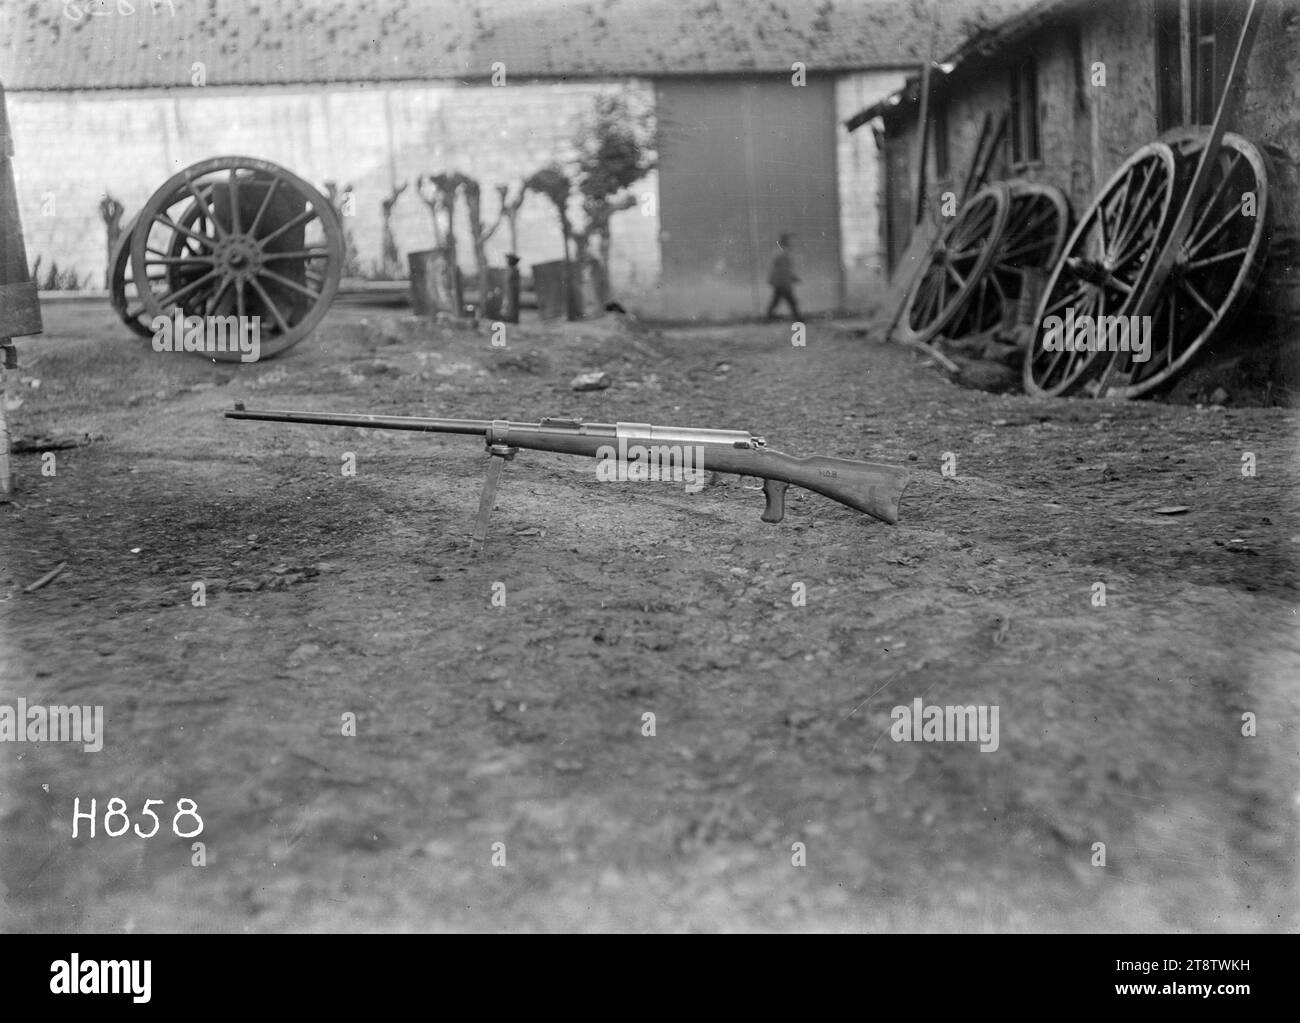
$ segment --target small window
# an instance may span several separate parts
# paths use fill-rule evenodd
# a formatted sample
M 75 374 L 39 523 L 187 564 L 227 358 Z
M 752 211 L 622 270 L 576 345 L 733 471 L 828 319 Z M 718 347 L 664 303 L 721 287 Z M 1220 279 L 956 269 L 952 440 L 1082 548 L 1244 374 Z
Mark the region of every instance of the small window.
M 1185 124 L 1182 21 L 1180 0 L 1156 0 L 1155 20 L 1157 105 L 1157 126 L 1160 133 Z
M 1190 63 L 1192 71 L 1190 106 L 1196 124 L 1212 124 L 1220 99 L 1226 89 L 1228 72 L 1244 17 L 1244 5 L 1232 0 L 1197 0 L 1189 5 L 1190 24 L 1189 29 Z
M 936 178 L 943 179 L 948 177 L 950 173 L 950 153 L 948 113 L 946 101 L 940 101 L 936 107 L 933 127 L 934 163 Z
M 1212 122 L 1226 87 L 1228 71 L 1243 22 L 1245 5 L 1234 0 L 1158 0 L 1155 9 L 1155 49 L 1158 129 L 1162 131 L 1188 125 L 1205 125 Z
M 1010 80 L 1011 108 L 1010 115 L 1012 158 L 1014 164 L 1032 163 L 1041 160 L 1037 67 L 1036 60 L 1031 57 L 1012 68 Z

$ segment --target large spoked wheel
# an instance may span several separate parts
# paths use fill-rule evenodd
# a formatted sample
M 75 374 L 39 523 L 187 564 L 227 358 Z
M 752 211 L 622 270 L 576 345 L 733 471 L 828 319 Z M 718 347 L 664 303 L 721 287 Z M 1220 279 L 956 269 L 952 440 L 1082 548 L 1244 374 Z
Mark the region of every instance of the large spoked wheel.
M 249 157 L 219 157 L 197 163 L 173 176 L 152 196 L 139 215 L 130 242 L 132 281 L 149 281 L 149 287 L 137 290 L 147 320 L 161 316 L 240 317 L 240 329 L 253 324 L 260 335 L 260 358 L 274 357 L 301 340 L 318 324 L 338 291 L 343 259 L 342 231 L 329 201 L 313 187 L 274 163 Z M 230 351 L 204 351 L 219 361 L 238 361 L 242 356 L 237 347 Z
M 1027 272 L 1037 271 L 1044 275 L 1054 267 L 1064 247 L 1070 226 L 1070 208 L 1064 193 L 1055 187 L 1020 181 L 1006 182 L 1010 190 L 1010 206 L 1005 229 L 996 246 L 996 253 L 970 295 L 962 312 L 943 332 L 947 337 L 966 337 L 992 329 L 1011 320 L 1021 299 Z
M 1179 372 L 1213 336 L 1231 321 L 1255 286 L 1267 258 L 1272 214 L 1268 160 L 1255 145 L 1240 135 L 1226 132 L 1206 190 L 1198 203 L 1187 238 L 1177 252 L 1176 261 L 1151 308 L 1151 349 L 1147 361 L 1137 362 L 1132 351 L 1114 353 L 1099 380 L 1099 391 L 1110 397 L 1135 397 L 1157 388 Z M 1190 181 L 1206 139 L 1199 133 L 1173 141 L 1184 176 Z
M 1035 315 L 1031 340 L 1024 362 L 1023 380 L 1026 393 L 1039 396 L 1058 396 L 1068 392 L 1093 376 L 1105 362 L 1093 345 L 1079 344 L 1064 336 L 1066 323 L 1097 322 L 1099 317 L 1128 316 L 1136 306 L 1172 221 L 1174 198 L 1178 190 L 1178 165 L 1172 147 L 1157 141 L 1143 146 L 1120 167 L 1076 226 L 1044 290 Z
M 111 265 L 109 296 L 111 304 L 123 322 L 137 335 L 146 338 L 153 337 L 151 317 L 147 312 L 131 268 L 131 238 L 139 217 L 132 217 L 115 245 Z M 170 286 L 187 275 L 177 266 L 168 267 L 160 265 L 150 269 L 150 288 L 158 295 L 165 295 Z M 205 226 L 197 204 L 192 203 L 178 221 L 186 227 L 204 230 Z M 188 251 L 189 236 L 177 231 L 169 250 L 169 255 L 176 257 Z M 191 277 L 196 272 L 192 267 L 188 272 Z
M 963 207 L 935 245 L 926 266 L 917 277 L 909 291 L 898 329 L 900 336 L 907 342 L 930 343 L 961 315 L 969 299 L 985 277 L 1005 228 L 1010 210 L 1010 190 L 1003 184 L 993 184 L 981 190 Z

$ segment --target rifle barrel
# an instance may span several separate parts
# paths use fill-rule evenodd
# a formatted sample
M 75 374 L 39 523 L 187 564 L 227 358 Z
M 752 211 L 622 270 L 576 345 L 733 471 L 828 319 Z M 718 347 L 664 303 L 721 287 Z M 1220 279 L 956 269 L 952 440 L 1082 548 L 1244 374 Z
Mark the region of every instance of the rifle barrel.
M 320 425 L 327 425 L 473 435 L 484 435 L 493 426 L 492 421 L 449 419 L 361 414 L 322 413 L 272 410 L 249 410 L 237 408 L 225 413 L 226 418 Z

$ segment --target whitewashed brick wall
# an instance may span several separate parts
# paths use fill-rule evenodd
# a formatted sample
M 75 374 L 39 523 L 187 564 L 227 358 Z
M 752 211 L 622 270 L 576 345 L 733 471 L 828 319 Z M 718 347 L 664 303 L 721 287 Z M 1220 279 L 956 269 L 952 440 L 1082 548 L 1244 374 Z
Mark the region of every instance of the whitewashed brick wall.
M 267 87 L 251 91 L 209 87 L 190 90 L 71 93 L 7 93 L 7 106 L 17 149 L 14 165 L 29 259 L 43 256 L 43 273 L 52 261 L 92 278 L 94 288 L 103 282 L 105 242 L 97 205 L 106 189 L 126 204 L 128 217 L 140 209 L 154 189 L 178 169 L 210 156 L 233 154 L 261 157 L 279 163 L 323 190 L 326 179 L 355 186 L 356 216 L 347 219 L 364 269 L 380 262 L 382 239 L 381 202 L 395 180 L 412 182 L 394 208 L 393 229 L 400 253 L 429 247 L 433 242 L 432 219 L 413 186 L 418 174 L 456 168 L 478 179 L 483 187 L 483 216 L 490 225 L 496 214 L 495 184 L 518 182 L 548 162 L 568 155 L 576 123 L 601 90 L 624 87 L 652 96 L 648 82 L 509 85 L 502 88 L 445 84 Z M 614 217 L 612 275 L 616 289 L 629 297 L 652 288 L 659 278 L 657 183 L 653 174 L 636 188 L 654 195 L 653 217 L 633 208 Z M 519 223 L 521 256 L 526 264 L 560 258 L 560 227 L 549 201 L 534 193 L 524 204 Z M 491 263 L 501 265 L 510 242 L 504 222 L 487 247 Z M 460 254 L 467 271 L 474 266 L 467 225 L 460 224 Z M 576 225 L 582 221 L 576 200 L 569 211 Z

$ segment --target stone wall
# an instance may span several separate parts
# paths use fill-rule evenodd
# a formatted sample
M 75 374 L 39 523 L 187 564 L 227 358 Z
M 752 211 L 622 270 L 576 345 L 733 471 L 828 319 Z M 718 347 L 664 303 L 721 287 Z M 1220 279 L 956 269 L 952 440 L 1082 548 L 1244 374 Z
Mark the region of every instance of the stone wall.
M 1069 22 L 1055 21 L 1013 49 L 1017 54 L 1033 50 L 1038 60 L 1042 160 L 1013 168 L 1004 159 L 992 168 L 991 179 L 1016 176 L 1056 186 L 1065 191 L 1077 216 L 1085 210 L 1102 186 L 1131 153 L 1158 136 L 1152 0 L 1123 0 L 1099 5 L 1080 16 L 1077 56 Z M 1273 161 L 1275 210 L 1274 255 L 1263 285 L 1270 304 L 1290 313 L 1300 313 L 1300 280 L 1294 266 L 1300 227 L 1300 98 L 1300 4 L 1287 0 L 1271 5 L 1247 66 L 1245 95 L 1232 128 L 1265 148 Z M 955 73 L 948 103 L 952 175 L 945 179 L 930 178 L 931 208 L 937 207 L 941 192 L 959 185 L 974 152 L 982 119 L 990 111 L 995 118 L 1008 107 L 1011 55 L 973 74 Z M 907 145 L 915 147 L 915 110 L 901 133 Z M 1105 64 L 1105 85 L 1092 85 L 1092 68 L 1097 61 Z

